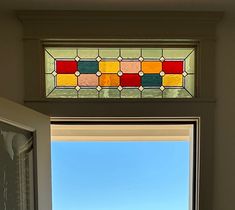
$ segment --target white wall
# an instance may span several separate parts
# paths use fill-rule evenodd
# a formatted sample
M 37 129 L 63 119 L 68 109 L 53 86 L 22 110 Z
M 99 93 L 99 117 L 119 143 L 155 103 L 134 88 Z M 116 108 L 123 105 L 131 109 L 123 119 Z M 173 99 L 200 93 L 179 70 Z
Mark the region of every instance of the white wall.
M 217 83 L 216 96 L 217 100 L 216 111 L 216 130 L 214 150 L 215 159 L 214 176 L 215 174 L 214 187 L 214 210 L 235 210 L 235 125 L 234 118 L 235 120 L 235 19 L 225 17 L 225 19 L 218 25 L 217 44 L 217 65 L 215 71 L 217 78 Z M 12 14 L 2 13 L 0 15 L 0 29 L 1 27 L 0 37 L 0 96 L 2 96 L 20 103 L 23 103 L 23 91 L 24 87 L 23 72 L 23 57 L 22 34 L 22 29 L 20 24 Z

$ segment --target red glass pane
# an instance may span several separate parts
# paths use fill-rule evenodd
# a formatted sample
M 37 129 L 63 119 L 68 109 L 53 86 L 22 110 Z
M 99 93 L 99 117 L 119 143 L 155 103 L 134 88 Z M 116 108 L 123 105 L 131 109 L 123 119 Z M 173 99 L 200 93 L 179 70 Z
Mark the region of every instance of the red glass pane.
M 56 72 L 59 74 L 74 74 L 78 69 L 78 65 L 76 61 L 66 61 L 62 60 L 64 61 L 56 61 Z
M 124 74 L 121 76 L 120 85 L 123 87 L 139 87 L 141 84 L 141 79 L 139 75 L 137 74 Z
M 164 61 L 162 67 L 163 71 L 167 74 L 182 74 L 183 72 L 183 61 Z

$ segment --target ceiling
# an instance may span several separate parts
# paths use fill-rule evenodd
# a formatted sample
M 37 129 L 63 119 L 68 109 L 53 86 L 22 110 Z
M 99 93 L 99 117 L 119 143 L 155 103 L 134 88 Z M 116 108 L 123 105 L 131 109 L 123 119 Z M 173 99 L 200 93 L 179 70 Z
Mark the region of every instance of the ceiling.
M 55 10 L 53 9 L 68 10 L 215 10 L 226 11 L 232 13 L 235 9 L 235 0 L 0 0 L 0 8 L 6 10 L 19 10 L 38 9 L 36 10 L 42 9 Z

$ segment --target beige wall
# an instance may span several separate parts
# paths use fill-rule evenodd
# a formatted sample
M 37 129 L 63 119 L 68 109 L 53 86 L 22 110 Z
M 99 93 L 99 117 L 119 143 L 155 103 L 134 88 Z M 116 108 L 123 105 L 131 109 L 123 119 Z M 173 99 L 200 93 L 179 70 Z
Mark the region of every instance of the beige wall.
M 23 101 L 23 95 L 24 83 L 23 76 L 24 78 L 23 69 L 23 53 L 22 30 L 20 22 L 15 18 L 13 13 L 0 12 L 0 96 L 5 97 L 14 101 L 22 103 Z
M 218 25 L 217 42 L 217 63 L 216 70 L 217 80 L 216 95 L 217 99 L 216 110 L 216 132 L 215 139 L 214 160 L 215 166 L 214 171 L 215 175 L 214 188 L 214 210 L 235 210 L 235 163 L 234 165 L 235 157 L 235 64 L 235 19 L 226 19 L 226 18 Z
M 235 124 L 233 120 L 235 117 L 235 40 L 235 19 L 225 17 L 225 19 L 218 25 L 217 44 L 217 65 L 215 71 L 217 78 L 217 83 L 216 96 L 217 100 L 216 113 L 216 133 L 214 149 L 215 161 L 214 173 L 215 177 L 214 184 L 214 210 L 235 210 L 235 163 Z M 22 29 L 20 24 L 12 14 L 0 13 L 0 26 L 1 30 L 0 35 L 0 74 L 0 96 L 2 96 L 20 103 L 23 103 L 23 91 L 24 87 L 23 74 L 23 62 Z

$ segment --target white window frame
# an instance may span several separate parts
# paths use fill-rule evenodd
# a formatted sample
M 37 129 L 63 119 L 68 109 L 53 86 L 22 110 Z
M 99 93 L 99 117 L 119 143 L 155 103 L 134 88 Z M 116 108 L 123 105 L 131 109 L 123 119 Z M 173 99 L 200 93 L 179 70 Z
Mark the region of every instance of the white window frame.
M 189 137 L 190 147 L 190 162 L 189 199 L 189 210 L 198 210 L 199 206 L 199 196 L 200 158 L 200 118 L 133 118 L 124 118 L 118 117 L 120 118 L 51 118 L 51 140 L 54 139 L 57 141 L 98 141 L 147 141 L 170 140 L 174 141 L 185 140 Z M 137 137 L 135 133 L 137 128 L 139 133 Z M 128 136 L 124 134 L 128 132 Z

